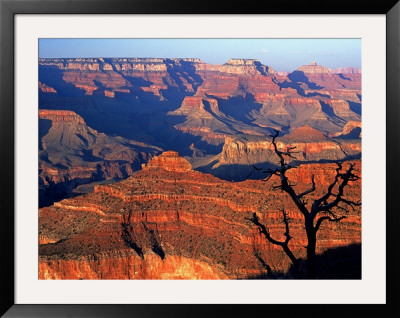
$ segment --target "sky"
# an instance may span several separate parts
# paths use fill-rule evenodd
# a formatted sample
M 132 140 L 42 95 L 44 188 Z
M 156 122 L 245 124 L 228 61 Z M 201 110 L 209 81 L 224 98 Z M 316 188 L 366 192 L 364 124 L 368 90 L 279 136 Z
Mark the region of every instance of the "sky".
M 108 57 L 138 57 L 147 58 L 151 57 L 162 58 L 198 58 L 207 63 L 216 64 L 222 64 L 231 58 L 239 58 L 258 59 L 263 64 L 271 67 L 278 71 L 292 71 L 300 66 L 315 62 L 320 65 L 330 68 L 344 67 L 351 66 L 361 68 L 361 39 L 39 39 L 39 58 L 69 58 Z

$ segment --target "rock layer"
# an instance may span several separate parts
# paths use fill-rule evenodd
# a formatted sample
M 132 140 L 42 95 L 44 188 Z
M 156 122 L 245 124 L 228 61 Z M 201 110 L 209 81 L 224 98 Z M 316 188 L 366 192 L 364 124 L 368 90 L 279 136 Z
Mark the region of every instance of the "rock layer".
M 304 257 L 306 239 L 304 234 L 301 216 L 287 196 L 274 188 L 280 180 L 272 177 L 268 183 L 255 180 L 233 183 L 189 169 L 188 163 L 174 152 L 166 152 L 150 161 L 142 171 L 121 182 L 95 186 L 95 192 L 82 196 L 63 200 L 52 206 L 39 209 L 39 235 L 42 243 L 39 248 L 39 279 L 226 279 L 249 278 L 267 274 L 268 266 L 277 271 L 286 271 L 291 264 L 280 248 L 267 242 L 248 219 L 256 212 L 276 239 L 282 239 L 285 233 L 280 211 L 284 206 L 291 219 L 291 235 L 295 238 L 289 243 L 297 257 Z M 319 232 L 317 249 L 320 254 L 327 249 L 361 242 L 360 208 L 348 211 L 348 218 L 339 223 L 325 223 Z M 297 184 L 296 189 L 300 192 L 309 187 L 312 173 L 319 188 L 311 197 L 321 196 L 335 176 L 335 164 L 309 164 L 290 171 L 289 178 Z M 360 198 L 360 181 L 352 182 L 346 193 L 346 198 L 356 200 Z M 356 172 L 360 175 L 360 163 L 356 164 Z

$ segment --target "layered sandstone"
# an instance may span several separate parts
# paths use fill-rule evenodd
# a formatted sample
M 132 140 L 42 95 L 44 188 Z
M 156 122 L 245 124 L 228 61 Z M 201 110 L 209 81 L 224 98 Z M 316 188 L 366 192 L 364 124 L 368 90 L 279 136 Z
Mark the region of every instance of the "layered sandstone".
M 39 258 L 39 279 L 232 279 L 253 277 L 267 273 L 269 265 L 274 271 L 286 271 L 291 264 L 281 249 L 269 243 L 248 219 L 256 212 L 263 223 L 267 225 L 273 237 L 281 240 L 284 236 L 284 227 L 281 216 L 281 208 L 285 207 L 291 219 L 290 227 L 293 238 L 290 245 L 297 257 L 304 257 L 306 239 L 304 235 L 302 217 L 287 196 L 274 188 L 280 180 L 273 178 L 268 182 L 249 180 L 237 183 L 232 183 L 189 169 L 188 163 L 174 152 L 167 152 L 155 158 L 140 172 L 122 182 L 95 186 L 95 192 L 86 195 L 64 200 L 50 207 L 39 209 L 39 233 L 40 237 Z M 317 248 L 319 254 L 327 249 L 361 242 L 360 208 L 348 211 L 348 218 L 339 223 L 327 223 L 321 228 Z M 335 164 L 312 164 L 293 169 L 288 175 L 297 185 L 295 190 L 302 191 L 310 186 L 310 174 L 314 174 L 318 189 L 311 197 L 321 196 L 335 176 Z M 346 198 L 356 201 L 360 199 L 360 181 L 352 182 L 346 193 Z M 361 175 L 359 162 L 355 171 Z M 171 168 L 174 161 L 177 167 Z
M 272 167 L 278 164 L 278 159 L 275 154 L 273 145 L 270 137 L 261 137 L 241 135 L 231 137 L 226 137 L 222 152 L 217 156 L 213 157 L 213 166 L 206 163 L 208 168 L 199 168 L 220 177 L 229 180 L 233 178 L 242 179 L 249 175 L 252 165 Z M 278 138 L 277 143 L 278 149 L 285 151 L 289 148 L 293 148 L 293 156 L 286 158 L 288 162 L 295 164 L 301 162 L 318 161 L 322 158 L 329 161 L 345 160 L 351 158 L 357 158 L 361 156 L 361 141 L 352 139 L 337 139 L 326 136 L 319 131 L 309 126 L 305 126 L 294 129 L 291 133 Z M 235 174 L 230 174 L 231 170 Z M 254 173 L 253 177 L 258 176 Z
M 196 70 L 200 73 L 204 73 L 204 75 L 208 75 L 205 73 L 212 72 L 224 74 L 247 75 L 253 75 L 260 74 L 267 75 L 265 74 L 271 75 L 275 73 L 273 69 L 260 63 L 260 61 L 256 59 L 229 59 L 225 64 L 219 65 L 214 65 L 202 63 L 195 64 Z
M 144 169 L 164 169 L 168 171 L 181 172 L 189 172 L 192 168 L 189 162 L 185 159 L 179 156 L 178 152 L 172 151 L 167 151 L 158 156 L 154 157 L 151 161 L 146 164 L 143 164 L 142 167 Z
M 85 124 L 85 122 L 83 118 L 74 112 L 73 111 L 63 110 L 39 110 L 39 119 L 45 119 L 50 120 L 54 123 L 70 123 L 81 124 Z
M 162 59 L 130 58 L 126 59 L 110 58 L 97 58 L 95 59 L 40 59 L 39 64 L 45 71 L 50 67 L 56 67 L 61 73 L 64 81 L 73 85 L 77 88 L 84 91 L 85 95 L 91 95 L 99 93 L 103 94 L 107 97 L 114 97 L 115 92 L 126 94 L 130 94 L 132 90 L 137 92 L 137 88 L 145 92 L 150 92 L 159 97 L 162 95 L 162 90 L 166 90 L 171 87 L 190 92 L 198 85 L 194 79 L 185 72 L 186 64 L 198 63 L 196 59 Z M 51 82 L 51 78 L 46 78 L 42 79 Z

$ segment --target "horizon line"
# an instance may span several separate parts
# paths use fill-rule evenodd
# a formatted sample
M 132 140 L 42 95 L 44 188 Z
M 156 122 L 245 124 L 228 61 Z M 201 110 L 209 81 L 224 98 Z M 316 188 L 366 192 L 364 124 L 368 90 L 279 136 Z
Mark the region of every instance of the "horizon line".
M 187 59 L 198 60 L 205 64 L 218 65 L 222 65 L 226 64 L 226 62 L 222 64 L 204 62 L 201 58 L 195 57 L 138 57 L 132 56 L 128 57 L 128 56 L 123 57 L 109 56 L 95 56 L 93 57 L 40 57 L 37 59 L 94 59 L 157 59 L 164 60 L 168 59 L 175 60 L 173 59 L 182 60 Z M 231 58 L 226 61 L 233 60 L 240 60 L 259 61 L 262 65 L 274 68 L 270 66 L 262 63 L 260 59 L 248 58 Z M 361 67 L 351 65 L 347 65 L 349 66 L 344 66 L 331 68 L 327 67 L 325 68 L 332 69 L 343 68 L 347 68 L 352 67 L 361 70 Z M 304 66 L 311 65 L 315 62 L 317 66 L 321 66 L 326 67 L 313 61 L 308 64 L 303 64 L 298 66 Z M 286 71 L 278 71 L 279 72 L 288 72 Z

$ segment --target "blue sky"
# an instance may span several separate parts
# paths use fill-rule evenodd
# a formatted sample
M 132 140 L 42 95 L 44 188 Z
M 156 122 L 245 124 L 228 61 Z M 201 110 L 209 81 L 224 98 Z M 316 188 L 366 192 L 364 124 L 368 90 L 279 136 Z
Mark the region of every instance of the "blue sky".
M 222 64 L 231 58 L 252 58 L 259 59 L 262 64 L 270 66 L 278 71 L 291 71 L 300 66 L 314 61 L 321 65 L 331 68 L 352 66 L 361 68 L 361 39 L 356 39 L 39 39 L 39 58 L 97 57 L 151 57 L 180 58 L 185 57 L 198 58 L 207 63 Z

